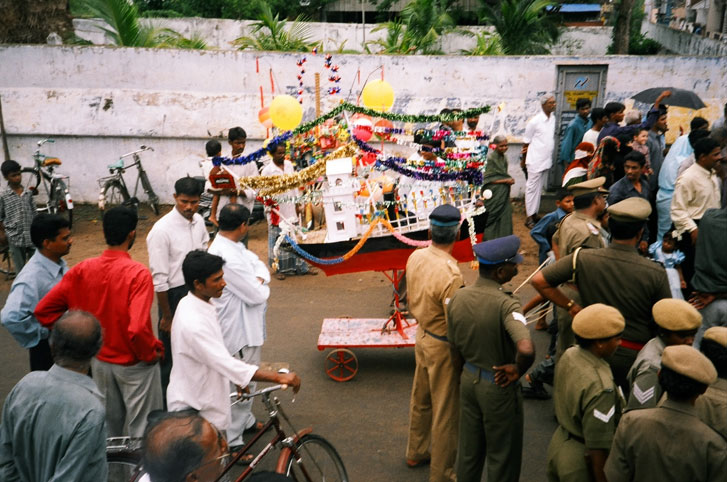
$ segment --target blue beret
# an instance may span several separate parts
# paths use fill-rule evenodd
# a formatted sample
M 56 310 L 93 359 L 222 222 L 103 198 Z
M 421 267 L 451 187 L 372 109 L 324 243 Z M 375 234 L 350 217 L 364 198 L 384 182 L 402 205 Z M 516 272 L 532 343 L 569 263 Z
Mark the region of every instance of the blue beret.
M 441 226 L 454 226 L 460 223 L 461 216 L 459 210 L 450 204 L 444 204 L 436 207 L 430 214 L 429 218 L 432 225 Z
M 512 263 L 521 263 L 524 259 L 518 252 L 521 242 L 518 236 L 513 235 L 502 237 L 476 244 L 473 249 L 479 263 L 487 265 L 494 265 L 507 262 Z

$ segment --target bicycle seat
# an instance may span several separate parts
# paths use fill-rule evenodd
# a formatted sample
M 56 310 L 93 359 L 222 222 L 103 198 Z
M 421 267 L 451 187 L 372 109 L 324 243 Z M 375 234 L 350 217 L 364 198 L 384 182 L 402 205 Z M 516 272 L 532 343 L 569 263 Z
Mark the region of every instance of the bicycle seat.
M 62 163 L 60 159 L 58 158 L 52 157 L 49 157 L 45 158 L 42 164 L 45 167 L 53 165 L 61 165 Z
M 108 168 L 111 169 L 123 169 L 125 165 L 124 162 L 124 158 L 120 159 L 114 163 L 108 165 Z

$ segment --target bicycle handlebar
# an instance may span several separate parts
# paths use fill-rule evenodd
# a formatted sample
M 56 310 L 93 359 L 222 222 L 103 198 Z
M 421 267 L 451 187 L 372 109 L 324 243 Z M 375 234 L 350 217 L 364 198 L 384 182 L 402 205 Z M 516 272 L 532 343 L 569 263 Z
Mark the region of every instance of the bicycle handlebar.
M 230 392 L 229 396 L 233 404 L 239 403 L 239 402 L 251 399 L 258 396 L 262 396 L 275 391 L 282 389 L 286 389 L 287 385 L 278 384 L 250 393 L 243 393 L 242 397 L 238 398 L 238 392 Z
M 43 144 L 48 143 L 54 143 L 55 141 L 55 140 L 50 138 L 46 138 L 37 142 L 37 146 L 40 148 Z
M 153 151 L 155 150 L 151 147 L 142 145 L 139 149 L 125 154 L 119 157 L 119 159 L 122 159 L 144 151 Z

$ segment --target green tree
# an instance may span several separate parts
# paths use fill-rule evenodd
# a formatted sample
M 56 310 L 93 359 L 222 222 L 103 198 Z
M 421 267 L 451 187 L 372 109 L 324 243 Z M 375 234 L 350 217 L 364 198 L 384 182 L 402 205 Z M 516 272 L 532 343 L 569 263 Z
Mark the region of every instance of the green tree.
M 560 20 L 558 16 L 548 12 L 546 7 L 557 4 L 550 0 L 502 0 L 496 6 L 485 0 L 481 0 L 481 22 L 494 26 L 501 40 L 503 52 L 508 55 L 523 55 L 546 54 L 550 52 L 549 47 L 557 41 L 561 33 Z
M 485 31 L 475 34 L 476 40 L 476 45 L 471 49 L 464 49 L 460 51 L 460 54 L 474 56 L 490 56 L 501 55 L 503 54 L 503 50 L 500 38 L 498 34 Z
M 267 51 L 293 51 L 306 52 L 320 44 L 311 40 L 312 33 L 311 26 L 306 22 L 306 18 L 300 15 L 288 26 L 288 22 L 280 19 L 279 14 L 273 15 L 270 5 L 262 4 L 262 9 L 257 21 L 252 24 L 252 35 L 241 37 L 232 42 L 242 50 L 249 49 Z
M 73 36 L 73 30 L 72 21 L 67 2 L 55 0 L 36 0 L 32 1 L 0 0 L 0 12 L 2 12 L 2 20 L 0 20 L 0 43 L 45 43 L 49 34 L 53 32 L 59 34 L 62 38 L 67 39 Z

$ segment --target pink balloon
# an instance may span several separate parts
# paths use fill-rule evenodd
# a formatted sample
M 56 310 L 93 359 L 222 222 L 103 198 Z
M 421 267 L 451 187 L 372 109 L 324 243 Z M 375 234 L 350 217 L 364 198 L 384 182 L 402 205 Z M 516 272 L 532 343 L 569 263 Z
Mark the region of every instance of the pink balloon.
M 357 118 L 353 119 L 353 132 L 354 136 L 361 140 L 365 142 L 372 138 L 373 132 L 373 124 L 369 116 L 362 116 Z

